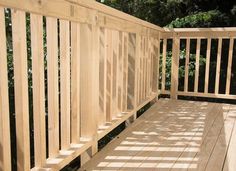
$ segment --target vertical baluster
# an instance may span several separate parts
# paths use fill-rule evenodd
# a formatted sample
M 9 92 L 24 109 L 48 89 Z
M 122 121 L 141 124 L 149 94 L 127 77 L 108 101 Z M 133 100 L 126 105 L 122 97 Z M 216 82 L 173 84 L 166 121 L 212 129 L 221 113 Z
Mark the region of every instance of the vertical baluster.
M 42 16 L 31 14 L 30 18 L 31 24 L 31 36 L 32 58 L 32 64 L 33 86 L 33 100 L 34 122 L 34 143 L 35 163 L 35 167 L 42 167 L 45 165 L 46 159 L 46 144 L 45 123 L 45 96 L 44 91 L 45 93 L 44 80 L 44 64 L 43 43 L 43 25 Z
M 166 59 L 167 45 L 167 39 L 163 39 L 163 49 L 162 64 L 162 81 L 161 88 L 162 94 L 165 90 L 165 86 L 166 82 L 165 84 L 166 80 Z
M 12 13 L 12 25 L 13 47 L 14 68 L 15 100 L 15 104 L 16 124 L 16 128 L 17 150 L 17 171 L 26 171 L 30 170 L 30 155 L 29 132 L 29 118 L 28 95 L 28 85 L 27 62 L 26 38 L 26 23 L 25 12 L 14 10 Z
M 112 34 L 111 30 L 107 29 L 105 31 L 105 51 L 106 61 L 107 69 L 106 86 L 106 121 L 109 122 L 110 122 L 112 118 L 111 114 L 112 116 L 112 74 L 113 76 L 112 72 L 113 68 L 112 61 Z
M 228 95 L 230 94 L 230 90 L 231 76 L 232 65 L 233 51 L 234 44 L 234 40 L 231 36 L 230 40 L 229 51 L 228 63 L 227 72 L 226 88 L 226 94 Z
M 186 39 L 186 54 L 185 69 L 185 75 L 184 90 L 186 92 L 188 92 L 188 84 L 189 70 L 189 65 L 190 51 L 190 39 L 188 39 L 190 38 Z
M 80 58 L 81 60 L 80 51 L 80 24 L 78 23 L 72 22 L 71 25 L 71 113 L 72 111 L 71 116 L 71 142 L 74 143 L 79 143 L 80 139 Z
M 209 78 L 210 61 L 211 49 L 211 38 L 208 38 L 207 41 L 207 50 L 206 61 L 205 76 L 205 82 L 204 93 L 208 93 Z
M 8 88 L 7 67 L 6 38 L 5 22 L 4 9 L 0 7 L 0 41 L 1 39 L 0 48 L 0 170 L 5 171 L 11 170 L 11 155 L 10 142 L 10 138 L 9 109 L 9 103 Z
M 222 38 L 219 38 L 218 44 L 217 59 L 216 73 L 215 88 L 215 94 L 218 94 L 219 92 L 219 83 L 220 75 L 221 61 L 222 47 Z
M 49 148 L 49 158 L 54 158 L 52 157 L 58 156 L 57 155 L 59 151 L 59 111 L 58 82 L 58 45 L 57 24 L 57 19 L 49 17 L 46 18 L 46 22 L 47 28 L 46 27 L 47 35 L 47 63 L 48 69 L 47 67 L 48 81 L 48 126 Z
M 199 67 L 200 53 L 201 39 L 197 39 L 197 44 L 196 53 L 196 57 L 195 72 L 195 77 L 194 88 L 194 92 L 198 92 L 199 77 Z
M 69 30 L 69 21 L 61 20 L 60 21 L 60 67 L 61 85 L 60 83 L 61 89 L 61 148 L 62 150 L 67 149 L 70 147 L 70 49 L 69 45 L 70 47 L 69 41 L 70 43 Z

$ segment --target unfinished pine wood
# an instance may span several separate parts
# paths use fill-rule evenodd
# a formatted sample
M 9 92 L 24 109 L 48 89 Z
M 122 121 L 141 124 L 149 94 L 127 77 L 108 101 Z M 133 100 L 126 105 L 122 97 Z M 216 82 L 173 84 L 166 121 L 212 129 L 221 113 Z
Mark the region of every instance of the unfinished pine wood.
M 171 98 L 173 99 L 177 99 L 178 83 L 178 74 L 179 68 L 178 70 L 179 64 L 179 58 L 180 44 L 180 40 L 178 36 L 176 34 L 173 40 L 172 55 L 173 53 L 172 57 L 171 72 Z
M 235 150 L 233 128 L 236 118 L 234 117 L 236 108 L 235 105 L 218 104 L 214 103 L 204 102 L 173 100 L 165 100 L 161 99 L 138 119 L 134 123 L 134 124 L 119 135 L 119 139 L 116 139 L 109 144 L 80 170 L 136 170 L 140 171 L 153 170 L 171 170 L 176 171 L 183 170 L 202 170 L 201 168 L 209 167 L 206 171 L 214 170 L 218 171 L 222 170 L 224 161 L 226 165 L 229 160 L 231 164 L 226 167 L 235 170 L 236 166 L 232 162 L 235 158 L 228 158 L 234 156 L 233 150 Z M 224 159 L 228 153 L 229 155 L 226 161 Z M 227 151 L 231 148 L 231 152 Z M 209 166 L 213 163 L 213 167 Z
M 80 57 L 81 59 L 80 52 L 80 25 L 79 23 L 71 22 L 71 142 L 74 143 L 79 143 L 80 139 L 80 120 L 81 122 L 80 113 Z
M 119 36 L 118 31 L 112 30 L 112 62 L 113 60 L 112 67 L 112 99 L 112 118 L 115 118 L 118 113 L 118 57 L 119 53 L 118 55 Z
M 29 119 L 28 96 L 28 84 L 27 61 L 26 38 L 26 25 L 25 12 L 16 10 L 11 12 L 12 18 L 12 27 L 13 47 L 14 69 L 14 77 L 15 99 L 15 104 L 16 126 L 16 136 L 17 144 L 16 142 L 17 150 L 17 170 L 21 171 L 30 170 L 30 155 L 29 132 Z
M 195 70 L 195 75 L 194 88 L 194 92 L 198 92 L 199 77 L 199 67 L 200 57 L 200 53 L 201 39 L 197 39 L 196 55 L 196 59 Z
M 123 112 L 127 111 L 128 107 L 127 109 L 127 101 L 128 93 L 127 95 L 128 87 L 128 33 L 123 33 L 123 40 L 124 38 L 123 47 L 123 51 L 124 59 L 123 57 L 124 61 L 123 60 L 124 65 L 123 78 L 124 79 L 123 82 L 123 89 L 124 87 L 123 96 L 123 110 L 122 110 Z
M 222 38 L 219 38 L 218 40 L 218 44 L 217 59 L 216 72 L 215 87 L 215 94 L 219 94 L 219 87 L 220 75 L 221 65 L 221 61 L 222 45 Z
M 9 112 L 9 104 L 8 87 L 7 66 L 7 58 L 6 39 L 5 20 L 4 9 L 0 7 L 0 41 L 1 39 L 0 48 L 0 83 L 1 81 L 0 88 L 0 170 L 4 171 L 5 170 L 11 170 L 11 158 L 10 139 L 10 133 Z
M 80 72 L 84 74 L 81 74 L 81 120 L 84 122 L 81 122 L 81 135 L 82 137 L 91 138 L 95 135 L 96 131 L 96 122 L 95 113 L 94 113 L 96 109 L 92 101 L 96 98 L 93 89 L 96 85 L 93 84 L 95 80 L 95 71 L 98 75 L 98 70 L 96 72 L 95 70 L 96 61 L 96 60 L 100 58 L 95 59 L 96 56 L 93 56 L 93 48 L 91 51 L 93 39 L 92 34 L 93 30 L 91 25 L 83 24 L 82 23 L 80 27 L 81 32 L 80 37 L 81 35 L 81 40 L 83 40 L 80 45 L 81 61 L 81 70 Z
M 227 95 L 230 94 L 230 89 L 231 77 L 232 73 L 231 75 L 232 65 L 233 51 L 234 43 L 234 39 L 232 38 L 230 38 L 229 52 L 228 61 L 227 72 L 226 87 L 226 93 Z
M 163 39 L 163 46 L 162 61 L 162 81 L 161 90 L 164 91 L 165 90 L 165 86 L 166 74 L 166 58 L 167 44 L 167 39 Z
M 205 75 L 205 80 L 204 93 L 208 93 L 209 79 L 210 62 L 211 50 L 211 40 L 209 37 L 207 40 L 207 53 L 206 60 Z
M 188 39 L 190 38 L 186 39 L 186 53 L 185 68 L 185 72 L 184 87 L 184 91 L 187 92 L 188 90 L 188 84 L 189 70 L 189 65 L 190 51 L 190 39 Z
M 136 53 L 135 55 L 136 49 L 136 35 L 134 34 L 129 33 L 128 36 L 128 86 L 127 95 L 128 93 L 127 106 L 129 110 L 131 110 L 135 108 L 135 100 L 134 102 L 135 96 L 135 89 L 134 91 L 135 85 L 135 59 Z
M 111 30 L 107 29 L 105 31 L 105 47 L 106 65 L 107 69 L 106 84 L 106 121 L 109 122 L 112 120 L 112 72 L 113 68 L 112 59 L 112 34 Z
M 98 124 L 99 126 L 104 124 L 106 121 L 106 87 L 107 67 L 106 62 L 105 47 L 105 39 L 106 33 L 105 35 L 105 30 L 104 28 L 100 28 L 99 33 L 100 31 L 99 37 L 100 35 L 99 39 L 100 43 L 99 41 L 99 111 Z
M 46 18 L 46 22 L 47 28 L 46 27 L 47 35 L 47 64 L 48 70 L 47 68 L 48 80 L 48 124 L 49 150 L 49 157 L 51 158 L 56 157 L 59 152 L 59 100 L 58 89 L 59 91 L 58 82 L 58 44 L 57 23 L 57 19 L 49 17 Z
M 44 65 L 44 61 L 43 40 L 43 20 L 42 16 L 38 15 L 31 14 L 30 18 L 31 24 L 31 36 L 32 58 L 32 62 L 33 90 L 33 94 L 34 128 L 34 145 L 35 163 L 35 167 L 39 167 L 39 168 L 44 166 L 46 161 L 46 146 L 45 113 L 45 101 L 44 70 L 45 72 Z
M 71 123 L 70 114 L 71 109 L 70 98 L 70 91 L 71 93 L 70 86 L 70 61 L 71 63 L 70 56 L 70 41 L 69 22 L 64 20 L 60 20 L 60 70 L 60 74 L 61 80 L 60 78 L 61 104 L 61 124 L 60 122 L 61 128 L 61 150 L 68 149 L 70 145 L 70 126 L 71 128 L 70 121 Z

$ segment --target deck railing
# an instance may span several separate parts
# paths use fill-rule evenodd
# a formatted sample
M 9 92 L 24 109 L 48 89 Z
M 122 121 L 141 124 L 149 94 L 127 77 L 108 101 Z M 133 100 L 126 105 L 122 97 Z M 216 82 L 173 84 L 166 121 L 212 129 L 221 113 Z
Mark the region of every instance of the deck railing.
M 26 171 L 32 169 L 60 169 L 82 154 L 82 159 L 97 152 L 97 142 L 114 128 L 135 114 L 141 108 L 157 96 L 157 76 L 159 45 L 159 35 L 161 28 L 95 2 L 87 0 L 71 1 L 62 0 L 52 1 L 44 1 L 18 0 L 8 1 L 0 0 L 0 35 L 1 39 L 0 48 L 0 157 L 0 170 L 6 171 L 11 170 L 11 162 L 16 163 L 18 171 Z M 14 81 L 14 92 L 9 96 L 14 96 L 15 100 L 8 100 L 8 86 Z M 12 78 L 8 77 L 8 69 L 13 62 L 14 73 Z M 11 110 L 11 122 L 9 122 L 9 106 L 14 106 Z M 12 131 L 9 125 L 17 129 Z M 9 60 L 12 52 L 13 61 Z M 12 44 L 13 54 L 9 45 Z M 9 145 L 13 142 L 12 149 Z
M 82 162 L 97 152 L 97 142 L 121 123 L 132 117 L 136 118 L 137 111 L 161 94 L 169 94 L 175 99 L 178 95 L 197 96 L 235 99 L 230 90 L 232 61 L 236 29 L 182 29 L 166 30 L 90 0 L 66 0 L 48 1 L 14 0 L 10 1 L 0 0 L 0 109 L 0 170 L 8 171 L 16 167 L 18 171 L 37 170 L 59 170 L 76 158 L 81 155 Z M 226 90 L 224 94 L 219 94 L 219 85 L 222 38 L 230 39 L 227 73 Z M 211 39 L 219 39 L 217 62 L 216 83 L 215 93 L 208 93 L 209 82 L 210 46 Z M 199 64 L 201 39 L 208 39 L 207 50 L 205 88 L 204 92 L 198 91 L 199 75 Z M 188 91 L 188 68 L 190 52 L 190 39 L 197 39 L 195 80 L 193 92 Z M 184 91 L 178 89 L 179 82 L 178 78 L 180 39 L 187 39 Z M 165 89 L 165 77 L 167 73 L 165 66 L 167 54 L 167 40 L 172 40 L 172 57 L 171 78 L 171 92 Z M 159 62 L 162 58 L 162 71 L 159 75 Z M 159 78 L 161 76 L 161 90 L 158 92 Z M 163 49 L 160 56 L 160 45 Z
M 200 29 L 194 28 L 189 28 L 185 29 L 165 29 L 165 32 L 161 34 L 162 48 L 162 66 L 161 94 L 170 94 L 173 98 L 177 98 L 177 96 L 192 96 L 212 98 L 232 99 L 236 99 L 236 94 L 234 90 L 235 85 L 231 81 L 234 75 L 232 72 L 233 56 L 235 55 L 236 47 L 235 49 L 236 28 L 204 28 Z M 169 40 L 169 45 L 172 46 L 172 51 L 171 80 L 171 86 L 170 91 L 166 90 L 166 71 L 167 47 L 167 40 Z M 192 81 L 193 88 L 189 87 L 189 79 L 190 65 L 191 61 L 194 65 L 193 72 L 194 78 Z M 179 71 L 181 66 L 182 66 L 184 73 L 183 81 L 180 84 L 180 76 Z M 200 66 L 200 61 L 203 60 L 202 68 Z M 190 56 L 194 56 L 193 61 L 190 60 Z M 182 49 L 184 49 L 184 53 L 180 54 Z M 199 74 L 201 70 L 202 75 Z M 182 62 L 180 67 L 181 60 Z

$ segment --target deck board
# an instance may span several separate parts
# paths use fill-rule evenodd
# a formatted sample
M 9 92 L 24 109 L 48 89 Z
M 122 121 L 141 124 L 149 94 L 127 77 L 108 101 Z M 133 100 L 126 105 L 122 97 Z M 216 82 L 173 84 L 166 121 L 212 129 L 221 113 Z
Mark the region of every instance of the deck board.
M 170 171 L 188 170 L 192 171 L 203 170 L 212 171 L 210 170 L 218 171 L 222 170 L 227 171 L 232 171 L 236 170 L 235 160 L 236 162 L 235 154 L 236 148 L 235 144 L 236 134 L 236 105 L 223 104 L 204 102 L 198 102 L 179 100 L 175 100 L 161 99 L 140 117 L 130 126 L 126 129 L 115 139 L 98 153 L 87 163 L 79 170 L 108 170 L 112 171 L 119 170 L 128 170 L 149 171 L 153 170 L 164 171 Z

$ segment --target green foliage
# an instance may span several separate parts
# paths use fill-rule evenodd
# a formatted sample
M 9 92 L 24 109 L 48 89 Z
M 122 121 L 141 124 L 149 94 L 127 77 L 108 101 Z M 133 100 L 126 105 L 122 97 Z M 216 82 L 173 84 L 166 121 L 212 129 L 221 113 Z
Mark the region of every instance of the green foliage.
M 171 69 L 172 53 L 171 51 L 167 51 L 166 58 L 166 82 L 165 87 L 166 85 L 166 90 L 170 90 L 171 82 Z M 183 82 L 183 81 L 185 77 L 185 67 L 186 55 L 186 51 L 185 49 L 180 51 L 179 62 L 179 83 Z M 190 82 L 194 80 L 195 74 L 195 68 L 196 54 L 190 54 L 189 65 L 189 70 L 188 72 L 189 76 L 189 80 Z M 201 68 L 205 66 L 206 62 L 206 57 L 200 55 L 199 63 L 199 67 Z M 163 66 L 162 63 L 163 58 L 163 54 L 161 54 L 160 57 L 160 71 L 161 71 Z M 181 84 L 179 85 L 180 89 L 183 89 L 184 84 Z M 200 70 L 200 72 L 203 72 L 205 70 Z M 201 74 L 203 73 L 198 73 Z
M 172 28 L 187 28 L 206 27 L 218 27 L 228 25 L 230 24 L 230 20 L 229 17 L 217 10 L 211 10 L 213 11 L 204 12 L 200 12 L 196 14 L 190 15 L 182 18 L 178 18 L 173 21 L 169 24 L 168 23 L 167 27 Z

